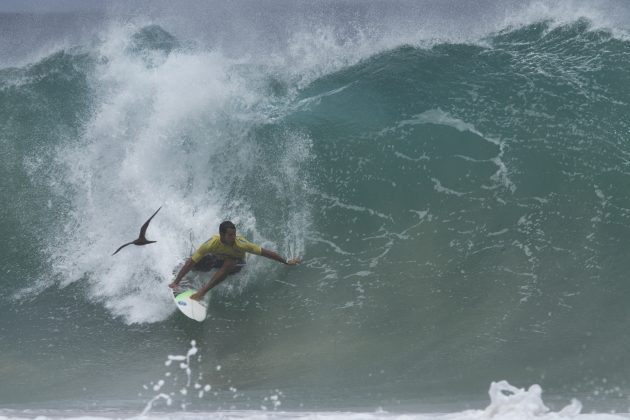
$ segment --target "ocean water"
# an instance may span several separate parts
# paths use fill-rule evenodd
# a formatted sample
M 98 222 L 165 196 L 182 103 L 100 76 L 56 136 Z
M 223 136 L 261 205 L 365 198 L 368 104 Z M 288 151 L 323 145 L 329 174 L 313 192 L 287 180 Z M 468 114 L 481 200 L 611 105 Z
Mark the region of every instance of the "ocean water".
M 625 1 L 581 1 L 515 2 L 186 2 L 110 3 L 95 11 L 0 14 L 0 214 L 2 293 L 0 300 L 0 419 L 32 418 L 437 419 L 626 419 L 630 410 L 630 304 L 630 35 L 630 8 Z M 287 257 L 303 256 L 302 265 L 290 268 L 260 257 L 249 257 L 246 268 L 210 293 L 208 320 L 200 324 L 183 317 L 174 307 L 167 286 L 176 267 L 229 218 L 247 238 Z M 112 252 L 136 236 L 142 223 L 161 206 L 146 235 L 158 243 Z

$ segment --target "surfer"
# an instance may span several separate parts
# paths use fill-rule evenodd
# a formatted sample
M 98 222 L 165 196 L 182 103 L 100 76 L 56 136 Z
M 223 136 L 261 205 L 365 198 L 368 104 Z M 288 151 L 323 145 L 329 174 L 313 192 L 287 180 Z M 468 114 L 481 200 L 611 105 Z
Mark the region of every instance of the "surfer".
M 302 262 L 300 257 L 287 260 L 275 252 L 261 247 L 248 241 L 244 237 L 236 235 L 236 226 L 230 221 L 225 221 L 219 225 L 219 234 L 216 234 L 198 248 L 194 254 L 186 261 L 169 287 L 176 288 L 185 275 L 190 271 L 209 271 L 214 268 L 218 269 L 207 284 L 198 290 L 195 294 L 191 295 L 191 299 L 201 300 L 208 291 L 219 284 L 230 275 L 239 272 L 245 264 L 245 252 L 263 256 L 290 266 L 294 266 Z

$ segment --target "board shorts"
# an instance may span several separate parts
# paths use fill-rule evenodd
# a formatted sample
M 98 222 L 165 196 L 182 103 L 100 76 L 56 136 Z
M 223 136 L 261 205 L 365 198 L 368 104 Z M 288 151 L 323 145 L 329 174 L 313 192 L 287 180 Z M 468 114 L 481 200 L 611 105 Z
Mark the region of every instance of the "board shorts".
M 208 272 L 213 269 L 217 269 L 222 267 L 224 260 L 218 258 L 212 254 L 207 254 L 200 260 L 192 266 L 192 271 L 199 272 Z M 245 265 L 245 260 L 238 260 L 233 272 L 234 273 L 239 272 Z

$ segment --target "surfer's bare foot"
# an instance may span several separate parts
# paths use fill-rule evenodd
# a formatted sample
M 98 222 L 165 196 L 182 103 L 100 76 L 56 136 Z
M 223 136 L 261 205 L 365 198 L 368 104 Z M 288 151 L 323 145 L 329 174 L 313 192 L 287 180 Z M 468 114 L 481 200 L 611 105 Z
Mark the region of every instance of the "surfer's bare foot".
M 190 300 L 191 299 L 199 301 L 203 299 L 203 295 L 198 292 L 197 292 L 190 296 Z
M 178 288 L 179 286 L 179 284 L 174 282 L 170 284 L 169 283 L 168 287 L 174 289 Z

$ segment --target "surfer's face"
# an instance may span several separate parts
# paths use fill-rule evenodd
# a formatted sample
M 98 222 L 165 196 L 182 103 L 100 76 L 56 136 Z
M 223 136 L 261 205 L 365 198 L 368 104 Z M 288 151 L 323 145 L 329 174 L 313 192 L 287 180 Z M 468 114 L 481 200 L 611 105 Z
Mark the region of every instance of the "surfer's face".
M 226 233 L 220 235 L 221 242 L 229 246 L 233 246 L 235 243 L 236 234 L 236 230 L 228 228 L 226 232 Z

